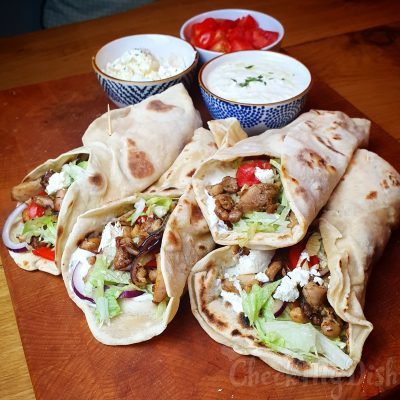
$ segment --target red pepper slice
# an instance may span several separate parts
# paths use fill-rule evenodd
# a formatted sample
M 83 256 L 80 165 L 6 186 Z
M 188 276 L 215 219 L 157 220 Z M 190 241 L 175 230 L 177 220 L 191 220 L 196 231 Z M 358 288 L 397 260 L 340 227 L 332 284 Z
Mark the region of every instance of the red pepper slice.
M 237 169 L 236 178 L 240 188 L 246 184 L 250 186 L 261 182 L 256 178 L 255 173 L 257 167 L 261 169 L 271 169 L 271 165 L 268 161 L 258 160 L 246 162 L 239 166 L 238 171 Z
M 27 211 L 28 209 L 28 215 L 29 219 L 32 219 L 43 216 L 45 212 L 45 208 L 42 207 L 32 201 L 29 205 Z
M 40 248 L 33 249 L 32 253 L 38 256 L 48 260 L 53 261 L 55 260 L 55 251 L 52 249 L 48 247 L 38 247 Z

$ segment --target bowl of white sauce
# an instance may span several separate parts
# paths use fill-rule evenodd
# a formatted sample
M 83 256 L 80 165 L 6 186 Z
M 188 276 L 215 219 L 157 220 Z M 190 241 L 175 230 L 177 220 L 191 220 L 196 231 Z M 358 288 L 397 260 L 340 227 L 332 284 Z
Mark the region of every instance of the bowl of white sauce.
M 169 35 L 153 34 L 142 34 L 119 38 L 103 46 L 92 59 L 92 65 L 100 84 L 107 95 L 118 107 L 122 107 L 140 102 L 149 96 L 159 93 L 176 84 L 183 83 L 188 89 L 193 82 L 198 61 L 198 54 L 191 44 L 181 39 Z
M 299 61 L 289 56 L 280 53 L 267 51 L 251 50 L 225 54 L 211 60 L 202 66 L 199 73 L 199 83 L 203 99 L 213 119 L 222 119 L 235 116 L 249 135 L 259 134 L 268 129 L 280 128 L 288 124 L 298 116 L 303 107 L 312 82 L 310 71 Z

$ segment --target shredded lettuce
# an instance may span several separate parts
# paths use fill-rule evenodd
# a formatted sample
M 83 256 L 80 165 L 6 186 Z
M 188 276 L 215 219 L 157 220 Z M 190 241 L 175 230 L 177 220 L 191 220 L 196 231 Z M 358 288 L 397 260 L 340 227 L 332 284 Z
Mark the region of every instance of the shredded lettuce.
M 134 207 L 135 209 L 131 216 L 127 218 L 127 221 L 132 223 L 130 224 L 133 225 L 140 216 L 145 215 L 144 210 L 146 206 L 146 203 L 144 199 L 142 198 L 140 198 L 135 202 Z
M 163 302 L 158 303 L 156 313 L 156 319 L 161 319 L 166 310 L 169 299 L 167 296 L 167 298 L 162 301 Z
M 25 222 L 23 227 L 22 234 L 26 242 L 30 242 L 32 236 L 39 237 L 40 240 L 53 246 L 55 246 L 56 236 L 56 230 L 57 216 L 48 216 L 44 215 L 44 216 L 33 219 Z
M 245 214 L 237 223 L 233 224 L 233 231 L 244 234 L 243 239 L 239 244 L 243 247 L 247 245 L 248 241 L 252 239 L 257 232 L 280 232 L 284 231 L 289 223 L 287 217 L 290 212 L 290 206 L 284 207 L 279 213 L 279 207 L 277 213 L 273 214 L 269 214 L 265 212 L 253 212 Z
M 280 284 L 281 280 L 265 285 L 261 287 L 257 285 L 253 285 L 251 290 L 248 294 L 244 291 L 241 291 L 242 304 L 244 313 L 248 318 L 251 325 L 254 325 L 254 323 L 259 317 L 261 311 L 271 297 L 273 293 Z
M 130 282 L 130 276 L 129 272 L 118 271 L 109 269 L 108 261 L 105 256 L 98 255 L 96 258 L 96 262 L 93 268 L 89 273 L 85 288 L 86 295 L 93 297 L 96 304 L 95 316 L 100 326 L 105 323 L 109 323 L 111 318 L 115 317 L 121 313 L 121 309 L 117 299 L 120 296 L 122 292 L 129 290 L 143 290 Z
M 76 160 L 74 161 L 63 165 L 62 170 L 64 172 L 69 175 L 70 179 L 71 178 L 72 182 L 77 180 L 84 174 L 86 169 L 88 165 L 88 161 L 83 161 L 77 164 L 76 165 Z
M 153 213 L 158 217 L 161 218 L 167 214 L 172 204 L 172 199 L 168 197 L 152 197 L 146 201 L 147 209 L 146 214 L 149 215 Z
M 325 336 L 310 323 L 302 324 L 291 321 L 273 321 L 267 322 L 264 318 L 260 318 L 255 322 L 255 327 L 262 342 L 268 347 L 275 351 L 283 353 L 304 361 L 311 362 L 321 355 L 325 357 L 329 363 L 343 370 L 350 368 L 353 362 L 349 356 L 341 350 L 342 345 L 335 341 L 331 340 Z
M 135 210 L 132 214 L 127 220 L 129 222 L 133 225 L 140 216 L 149 215 L 153 213 L 159 218 L 164 217 L 169 211 L 172 204 L 172 199 L 168 197 L 160 197 L 156 196 L 146 200 L 141 198 L 134 204 Z

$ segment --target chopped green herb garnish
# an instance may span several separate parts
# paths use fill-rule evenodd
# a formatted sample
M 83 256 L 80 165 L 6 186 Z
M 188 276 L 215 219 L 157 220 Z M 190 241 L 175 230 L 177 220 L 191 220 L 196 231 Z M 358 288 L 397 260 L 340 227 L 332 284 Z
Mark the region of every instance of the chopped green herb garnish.
M 247 77 L 244 82 L 239 83 L 238 85 L 241 87 L 246 87 L 252 82 L 259 82 L 264 83 L 263 79 L 263 75 L 260 75 L 256 77 Z
M 235 82 L 236 84 L 237 82 L 237 80 L 232 78 L 230 79 Z
M 244 68 L 246 69 L 251 69 L 255 66 L 253 65 L 249 65 Z

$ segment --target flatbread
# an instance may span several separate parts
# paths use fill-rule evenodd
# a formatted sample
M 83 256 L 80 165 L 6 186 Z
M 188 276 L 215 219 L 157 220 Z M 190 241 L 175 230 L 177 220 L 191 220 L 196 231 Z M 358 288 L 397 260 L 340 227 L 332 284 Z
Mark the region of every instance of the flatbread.
M 367 144 L 369 135 L 370 121 L 364 119 L 350 118 L 342 112 L 312 110 L 303 114 L 285 128 L 269 130 L 260 135 L 243 140 L 232 147 L 221 149 L 201 166 L 193 177 L 193 185 L 196 198 L 209 226 L 215 242 L 221 245 L 232 245 L 241 243 L 246 237 L 242 233 L 220 228 L 214 212 L 207 207 L 207 186 L 216 183 L 216 173 L 223 171 L 225 175 L 233 171 L 232 162 L 243 157 L 266 156 L 281 159 L 281 179 L 288 202 L 299 223 L 286 232 L 258 232 L 245 246 L 255 249 L 270 249 L 290 246 L 300 241 L 307 232 L 308 227 L 328 200 L 335 187 L 344 173 L 356 148 Z

